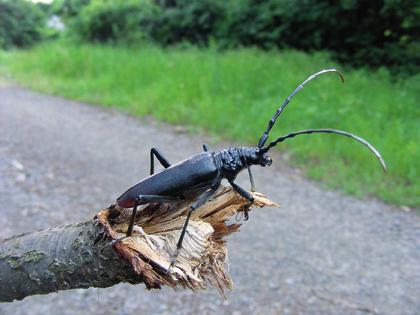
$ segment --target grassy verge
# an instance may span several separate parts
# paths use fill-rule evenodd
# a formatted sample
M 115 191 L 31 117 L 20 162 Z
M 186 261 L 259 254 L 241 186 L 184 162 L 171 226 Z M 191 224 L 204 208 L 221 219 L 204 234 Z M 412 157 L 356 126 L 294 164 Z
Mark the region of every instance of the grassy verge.
M 112 106 L 137 115 L 151 115 L 166 122 L 200 127 L 214 134 L 233 139 L 238 143 L 255 144 L 276 108 L 298 83 L 317 70 L 336 65 L 323 54 L 310 55 L 298 52 L 264 52 L 248 49 L 220 53 L 212 50 L 181 49 L 163 49 L 154 47 L 132 48 L 116 48 L 86 45 L 77 47 L 69 44 L 51 43 L 26 52 L 2 53 L 0 59 L 4 72 L 10 73 L 16 81 L 35 90 L 106 106 Z M 279 119 L 272 131 L 272 137 L 300 129 L 329 127 L 350 131 L 363 137 L 379 148 L 388 164 L 389 173 L 384 175 L 374 157 L 362 146 L 346 138 L 332 135 L 309 135 L 296 138 L 278 146 L 279 150 L 285 150 L 289 163 L 303 168 L 309 178 L 319 179 L 328 185 L 358 196 L 376 196 L 388 202 L 401 205 L 418 206 L 420 193 L 417 170 L 420 157 L 419 140 L 420 94 L 420 75 L 409 80 L 392 83 L 386 70 L 372 73 L 362 70 L 345 71 L 346 83 L 342 85 L 336 75 L 328 74 L 310 83 L 292 102 Z

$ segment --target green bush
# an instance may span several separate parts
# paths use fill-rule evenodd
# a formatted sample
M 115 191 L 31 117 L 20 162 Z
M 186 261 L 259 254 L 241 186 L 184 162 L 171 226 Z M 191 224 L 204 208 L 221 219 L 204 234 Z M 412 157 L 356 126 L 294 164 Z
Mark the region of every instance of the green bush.
M 343 0 L 335 2 L 324 0 L 269 0 L 265 1 L 251 0 L 242 0 L 230 6 L 231 15 L 225 26 L 226 37 L 224 43 L 231 46 L 255 46 L 265 48 L 277 48 L 291 47 L 307 51 L 318 50 L 329 50 L 337 60 L 357 67 L 369 65 L 376 68 L 383 66 L 394 68 L 402 68 L 411 73 L 419 71 L 420 57 L 419 38 L 414 36 L 420 32 L 420 3 L 416 0 Z
M 7 0 L 0 0 L 0 48 L 7 49 L 13 47 L 26 47 L 31 45 L 41 39 L 41 34 L 45 24 L 45 18 L 41 10 L 36 5 L 31 2 L 20 0 L 15 0 L 11 1 Z
M 169 45 L 186 42 L 201 46 L 207 45 L 212 41 L 216 41 L 221 48 L 244 47 L 254 46 L 265 49 L 281 48 L 293 48 L 308 51 L 328 50 L 338 61 L 358 67 L 369 66 L 376 68 L 383 66 L 412 73 L 418 72 L 420 63 L 420 43 L 416 34 L 420 34 L 420 2 L 416 0 L 342 0 L 338 1 L 322 0 L 239 0 L 233 1 L 211 0 L 188 0 L 122 1 L 90 0 L 90 4 L 86 5 L 89 0 L 60 0 L 66 2 L 85 3 L 78 7 L 81 13 L 75 16 L 74 31 L 82 39 L 95 42 L 122 41 L 135 41 L 139 38 L 147 38 L 163 45 Z
M 74 17 L 78 15 L 83 8 L 91 2 L 90 0 L 55 0 L 52 4 L 50 9 L 50 13 L 53 14 L 58 15 L 62 18 L 66 20 L 66 19 Z
M 221 26 L 228 12 L 223 2 L 219 0 L 179 0 L 175 1 L 167 0 L 156 1 L 160 9 L 159 14 L 155 14 L 148 22 L 150 26 L 151 36 L 154 40 L 164 45 L 175 44 L 181 42 L 189 42 L 194 44 L 203 45 L 208 44 L 210 39 L 215 38 L 219 38 L 224 36 L 218 28 Z
M 144 38 L 147 34 L 148 25 L 143 22 L 154 12 L 155 8 L 151 3 L 144 1 L 92 1 L 89 5 L 83 7 L 81 11 L 70 23 L 70 33 L 76 34 L 80 39 L 91 42 L 123 42 L 127 43 L 137 41 Z
M 207 44 L 211 37 L 217 37 L 216 25 L 220 25 L 225 12 L 222 2 L 213 0 L 182 0 L 172 4 L 168 1 L 155 2 L 147 1 L 98 1 L 92 0 L 89 5 L 79 7 L 80 13 L 73 18 L 71 24 L 71 33 L 76 34 L 80 39 L 91 42 L 131 42 L 141 39 L 148 38 L 164 45 L 186 42 L 203 45 Z
M 420 31 L 420 3 L 416 0 L 343 0 L 339 1 L 319 0 L 240 0 L 227 2 L 216 0 L 194 1 L 180 0 L 162 0 L 158 2 L 162 9 L 162 15 L 158 17 L 159 36 L 152 37 L 162 44 L 168 44 L 185 41 L 201 45 L 208 42 L 210 38 L 216 39 L 222 47 L 254 46 L 266 49 L 289 47 L 306 51 L 327 50 L 339 61 L 356 67 L 369 66 L 376 68 L 383 66 L 413 74 L 420 71 L 420 45 L 418 35 Z

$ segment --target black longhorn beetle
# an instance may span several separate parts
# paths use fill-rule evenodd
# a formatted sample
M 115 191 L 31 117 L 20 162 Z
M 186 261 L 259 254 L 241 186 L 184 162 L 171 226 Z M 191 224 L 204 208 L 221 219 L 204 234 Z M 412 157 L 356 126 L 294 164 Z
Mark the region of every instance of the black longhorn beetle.
M 268 138 L 269 132 L 284 109 L 291 100 L 307 83 L 323 73 L 336 72 L 344 83 L 344 78 L 341 72 L 335 69 L 324 69 L 310 76 L 299 85 L 295 89 L 285 100 L 277 110 L 269 122 L 256 147 L 249 147 L 231 148 L 216 152 L 210 152 L 204 143 L 203 147 L 204 151 L 173 165 L 162 155 L 158 149 L 152 148 L 150 152 L 150 176 L 142 180 L 130 188 L 117 199 L 117 203 L 120 207 L 133 209 L 128 229 L 125 237 L 131 237 L 138 205 L 154 203 L 172 202 L 189 198 L 195 199 L 190 207 L 174 253 L 172 257 L 169 269 L 176 263 L 176 259 L 181 248 L 190 217 L 193 211 L 201 206 L 213 196 L 224 178 L 228 180 L 233 189 L 249 202 L 248 206 L 245 210 L 245 219 L 248 219 L 247 209 L 253 204 L 254 198 L 249 192 L 234 182 L 238 173 L 247 168 L 251 184 L 251 191 L 255 191 L 253 177 L 250 169 L 250 165 L 270 166 L 273 160 L 267 154 L 269 150 L 277 144 L 285 140 L 299 135 L 317 133 L 330 133 L 342 135 L 354 139 L 368 147 L 378 159 L 385 172 L 387 167 L 379 152 L 369 143 L 361 138 L 345 131 L 330 129 L 310 129 L 290 133 L 275 140 L 264 146 Z M 158 173 L 154 173 L 154 158 L 155 156 L 165 169 Z

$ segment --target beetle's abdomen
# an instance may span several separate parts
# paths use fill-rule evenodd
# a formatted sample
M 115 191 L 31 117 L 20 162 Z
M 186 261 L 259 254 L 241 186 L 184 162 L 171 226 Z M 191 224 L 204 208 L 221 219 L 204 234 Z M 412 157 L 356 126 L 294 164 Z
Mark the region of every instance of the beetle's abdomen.
M 209 188 L 214 180 L 217 176 L 217 169 L 211 152 L 205 152 L 194 156 L 148 177 L 144 179 L 129 189 L 117 199 L 118 205 L 125 208 L 133 207 L 135 199 L 140 195 L 182 196 L 186 196 Z

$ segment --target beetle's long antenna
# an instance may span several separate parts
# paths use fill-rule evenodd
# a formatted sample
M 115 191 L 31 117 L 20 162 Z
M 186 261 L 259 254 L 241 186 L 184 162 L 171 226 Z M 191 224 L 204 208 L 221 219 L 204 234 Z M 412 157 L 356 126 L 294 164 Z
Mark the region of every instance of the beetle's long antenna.
M 263 153 L 268 151 L 278 143 L 283 141 L 289 138 L 292 138 L 298 135 L 306 134 L 319 133 L 332 133 L 342 135 L 354 139 L 358 141 L 369 148 L 374 154 L 379 161 L 384 171 L 386 172 L 387 168 L 384 160 L 378 150 L 373 147 L 370 143 L 363 139 L 357 136 L 347 132 L 339 130 L 331 129 L 309 129 L 307 130 L 299 131 L 290 133 L 284 136 L 278 138 L 267 146 L 260 149 Z
M 293 92 L 286 98 L 282 104 L 277 110 L 274 115 L 269 122 L 267 127 L 266 129 L 259 140 L 258 147 L 258 148 L 262 148 L 267 140 L 269 132 L 275 123 L 277 119 L 284 109 L 294 96 L 296 94 L 309 82 L 317 77 L 322 74 L 329 72 L 337 72 L 340 77 L 343 83 L 344 81 L 344 77 L 342 73 L 336 69 L 332 68 L 333 69 L 325 69 L 313 74 L 295 88 Z

